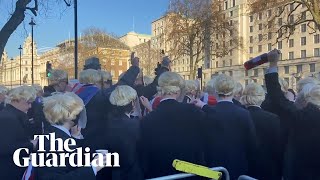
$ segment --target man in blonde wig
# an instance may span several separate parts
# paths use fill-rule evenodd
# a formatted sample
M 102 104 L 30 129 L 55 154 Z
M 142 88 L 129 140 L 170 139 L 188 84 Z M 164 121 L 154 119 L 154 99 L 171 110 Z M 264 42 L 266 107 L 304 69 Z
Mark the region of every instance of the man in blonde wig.
M 236 179 L 243 174 L 253 174 L 255 166 L 254 164 L 255 160 L 255 155 L 257 146 L 255 129 L 249 112 L 246 110 L 233 103 L 234 91 L 236 84 L 232 77 L 224 74 L 219 74 L 214 81 L 214 85 L 218 98 L 218 102 L 215 107 L 210 107 L 199 100 L 195 100 L 195 105 L 201 108 L 206 113 L 208 118 L 205 122 L 204 128 L 203 130 L 206 137 L 205 141 L 207 145 L 206 152 L 206 159 L 209 167 L 220 166 L 227 168 L 230 173 L 231 179 Z
M 320 113 L 320 86 L 315 84 L 308 83 L 302 87 L 302 89 L 299 93 L 305 91 L 304 101 L 306 102 L 306 106 L 302 107 L 302 109 L 297 109 L 297 107 L 285 97 L 281 90 L 281 87 L 278 81 L 278 64 L 280 51 L 275 50 L 268 54 L 269 68 L 265 77 L 267 89 L 273 106 L 288 117 L 288 121 L 287 124 L 289 128 L 289 133 L 284 165 L 284 179 L 320 179 L 319 171 L 320 165 L 319 163 L 320 159 L 319 153 L 320 149 L 320 133 L 319 135 L 320 127 L 319 119 Z
M 48 77 L 49 82 L 49 86 L 45 86 L 44 89 L 44 96 L 46 97 L 51 95 L 51 93 L 56 92 L 65 92 L 68 84 L 68 76 L 67 72 L 57 69 L 55 69 L 51 71 L 51 76 Z
M 158 81 L 158 90 L 162 97 L 162 99 L 156 110 L 153 111 L 146 116 L 141 122 L 141 149 L 142 165 L 144 170 L 145 178 L 152 178 L 176 173 L 172 167 L 172 163 L 174 159 L 182 159 L 189 162 L 197 164 L 203 164 L 204 162 L 203 137 L 201 133 L 202 131 L 202 113 L 195 107 L 191 104 L 187 104 L 178 102 L 177 99 L 180 95 L 182 90 L 185 86 L 185 81 L 181 76 L 173 72 L 166 72 L 161 74 Z
M 36 145 L 36 141 L 31 141 L 31 136 L 28 122 L 28 118 L 26 113 L 31 106 L 31 103 L 34 101 L 36 94 L 35 90 L 29 86 L 22 86 L 13 89 L 8 92 L 6 99 L 6 106 L 0 113 L 0 120 L 1 124 L 0 129 L 0 164 L 1 170 L 0 179 L 21 179 L 23 173 L 26 168 L 19 167 L 14 164 L 13 159 L 13 152 L 19 148 L 27 148 L 31 153 Z M 29 154 L 22 152 L 21 157 L 27 157 Z

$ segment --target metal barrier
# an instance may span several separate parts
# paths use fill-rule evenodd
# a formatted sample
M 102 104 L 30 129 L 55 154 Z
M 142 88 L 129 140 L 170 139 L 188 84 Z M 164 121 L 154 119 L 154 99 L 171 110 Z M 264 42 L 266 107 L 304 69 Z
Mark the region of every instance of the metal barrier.
M 258 180 L 256 179 L 246 175 L 242 175 L 237 179 L 240 180 Z
M 180 174 L 170 175 L 156 178 L 148 179 L 146 180 L 173 180 L 186 178 L 195 176 L 197 176 L 193 174 L 181 173 Z M 218 171 L 222 172 L 225 178 L 225 180 L 230 180 L 230 176 L 229 173 L 226 168 L 222 167 L 216 167 L 212 168 L 209 168 L 214 171 Z M 243 180 L 245 180 L 244 178 Z

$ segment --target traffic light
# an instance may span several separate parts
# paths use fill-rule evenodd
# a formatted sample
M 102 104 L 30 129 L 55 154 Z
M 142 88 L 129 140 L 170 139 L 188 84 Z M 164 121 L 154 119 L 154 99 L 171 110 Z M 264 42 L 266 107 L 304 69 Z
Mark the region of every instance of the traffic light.
M 52 68 L 52 64 L 48 61 L 47 60 L 46 67 L 46 77 L 50 77 L 51 75 Z
M 198 78 L 202 78 L 202 67 L 197 69 L 199 70 L 198 71 L 197 76 Z

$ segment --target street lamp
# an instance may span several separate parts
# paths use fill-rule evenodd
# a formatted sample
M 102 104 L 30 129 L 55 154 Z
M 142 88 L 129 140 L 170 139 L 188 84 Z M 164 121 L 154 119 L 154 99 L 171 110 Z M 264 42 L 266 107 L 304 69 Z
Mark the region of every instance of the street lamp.
M 11 74 L 10 81 L 11 83 L 10 84 L 12 90 L 12 85 L 13 77 L 12 79 L 13 74 L 12 63 L 14 59 L 13 58 L 9 59 L 11 60 Z
M 21 45 L 20 44 L 19 48 L 18 48 L 20 52 L 20 86 L 23 84 L 21 82 L 22 78 L 21 80 L 22 74 L 22 70 L 21 69 L 22 69 L 21 65 L 22 67 L 21 59 L 22 51 L 21 53 L 22 49 Z
M 31 25 L 31 32 L 32 42 L 31 46 L 32 50 L 32 59 L 31 63 L 32 63 L 31 67 L 31 71 L 32 75 L 31 74 L 32 82 L 32 86 L 34 83 L 34 59 L 33 55 L 34 49 L 33 51 L 34 46 L 33 35 L 33 26 L 36 25 L 33 19 L 34 18 L 31 18 L 31 22 L 28 24 Z

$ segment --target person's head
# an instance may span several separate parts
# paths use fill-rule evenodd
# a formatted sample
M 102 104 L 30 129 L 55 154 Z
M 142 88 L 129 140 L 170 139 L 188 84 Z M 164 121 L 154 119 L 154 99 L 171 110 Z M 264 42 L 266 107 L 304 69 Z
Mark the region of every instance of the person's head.
M 235 87 L 234 94 L 234 98 L 239 101 L 242 95 L 243 91 L 243 87 L 241 83 L 237 82 Z
M 43 103 L 43 111 L 46 118 L 49 123 L 53 125 L 62 125 L 67 128 L 69 129 L 74 126 L 77 125 L 77 117 L 83 109 L 84 108 L 84 104 L 81 98 L 80 98 L 75 94 L 71 92 L 67 92 L 65 93 L 58 93 L 54 94 L 51 96 L 44 98 Z
M 281 87 L 281 90 L 285 95 L 288 91 L 289 86 L 287 82 L 288 81 L 286 81 L 282 78 L 279 77 L 278 80 Z
M 296 96 L 296 95 L 293 89 L 288 89 L 288 91 L 286 95 L 286 98 L 291 101 L 294 102 L 295 102 Z
M 251 83 L 247 85 L 244 90 L 243 93 L 242 97 L 240 99 L 241 104 L 248 106 L 252 105 L 261 106 L 262 103 L 265 99 L 265 92 L 261 85 L 259 85 L 256 83 Z
M 312 84 L 310 83 L 303 86 L 303 87 L 298 94 L 295 103 L 296 106 L 301 109 L 305 107 L 310 103 L 320 108 L 320 85 Z
M 194 80 L 185 80 L 185 89 L 186 95 L 188 95 L 194 97 L 196 96 L 198 88 L 198 85 L 196 81 Z
M 92 69 L 97 70 L 101 70 L 101 64 L 99 62 L 99 58 L 95 57 L 91 57 L 85 60 L 85 64 L 83 70 Z
M 100 72 L 102 78 L 103 86 L 102 88 L 105 89 L 109 88 L 112 84 L 112 76 L 110 72 L 104 71 L 103 70 L 101 71 Z
M 143 76 L 144 87 L 145 86 L 147 86 L 153 82 L 153 78 L 152 78 L 148 76 Z
M 176 99 L 178 99 L 185 87 L 185 80 L 178 74 L 174 72 L 166 72 L 162 74 L 161 74 L 158 81 L 158 89 L 160 93 L 160 95 L 164 98 L 168 98 L 168 97 Z
M 0 86 L 0 103 L 4 102 L 5 100 L 6 95 L 8 91 L 8 90 L 5 86 L 1 85 Z
M 233 78 L 225 74 L 220 74 L 215 78 L 214 82 L 214 86 L 219 99 L 232 99 L 234 95 L 234 91 L 236 84 Z
M 320 85 L 320 81 L 318 79 L 311 77 L 307 77 L 305 78 L 304 78 L 298 81 L 297 84 L 297 93 L 299 93 L 303 88 L 306 84 L 313 84 Z
M 35 84 L 31 86 L 35 89 L 36 93 L 37 98 L 38 97 L 42 97 L 43 95 L 43 90 L 41 86 L 37 84 Z
M 132 87 L 125 85 L 119 85 L 113 90 L 109 98 L 110 103 L 114 106 L 114 113 L 118 113 L 116 114 L 118 115 L 126 113 L 130 113 L 133 109 L 134 105 L 134 101 L 135 101 L 137 97 L 137 93 Z
M 98 70 L 90 69 L 86 69 L 88 70 L 84 70 L 80 72 L 79 77 L 79 81 L 81 84 L 85 84 L 85 85 L 89 84 L 93 84 L 98 86 L 100 89 L 101 87 L 102 78 L 101 75 Z
M 51 76 L 48 77 L 49 83 L 50 85 L 54 87 L 54 89 L 58 92 L 65 92 L 68 84 L 68 76 L 67 72 L 66 72 L 62 70 L 56 69 L 51 71 Z
M 171 61 L 169 57 L 168 56 L 164 56 L 166 57 L 163 57 L 161 64 L 161 66 L 167 68 L 170 72 L 171 70 Z
M 208 81 L 205 87 L 205 89 L 208 94 L 208 95 L 213 96 L 217 95 L 216 94 L 216 91 L 214 85 L 214 83 L 215 79 L 212 79 Z
M 27 113 L 27 112 L 31 107 L 32 102 L 35 100 L 36 96 L 36 92 L 34 88 L 30 86 L 21 86 L 11 90 L 7 93 L 6 102 L 6 103 L 10 104 L 16 108 L 17 109 L 25 113 Z

